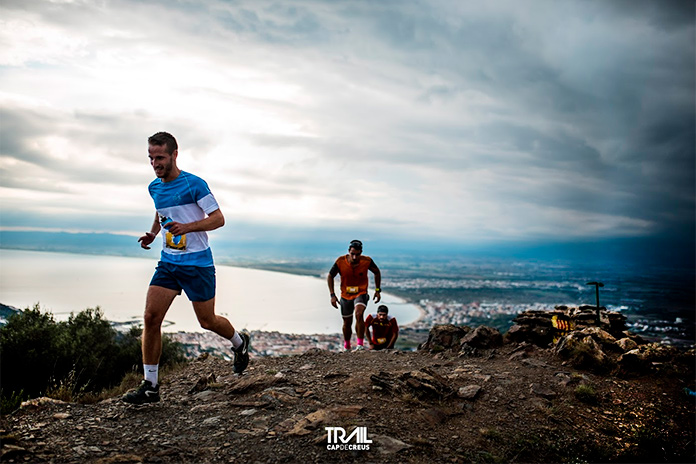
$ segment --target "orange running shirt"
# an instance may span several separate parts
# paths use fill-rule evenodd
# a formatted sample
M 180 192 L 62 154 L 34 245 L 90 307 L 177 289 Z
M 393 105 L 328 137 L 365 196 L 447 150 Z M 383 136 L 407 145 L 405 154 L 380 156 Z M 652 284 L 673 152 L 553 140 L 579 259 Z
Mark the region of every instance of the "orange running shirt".
M 368 283 L 368 270 L 372 263 L 372 259 L 367 256 L 360 256 L 358 263 L 354 267 L 350 262 L 347 254 L 338 258 L 329 273 L 334 276 L 338 273 L 341 277 L 341 297 L 350 300 L 354 299 L 358 296 L 367 293 Z

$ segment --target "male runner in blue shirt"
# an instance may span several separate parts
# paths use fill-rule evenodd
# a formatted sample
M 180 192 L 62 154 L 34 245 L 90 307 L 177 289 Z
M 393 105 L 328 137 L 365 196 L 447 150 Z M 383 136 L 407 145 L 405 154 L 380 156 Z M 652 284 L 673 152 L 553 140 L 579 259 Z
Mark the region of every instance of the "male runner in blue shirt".
M 145 378 L 137 389 L 123 396 L 123 401 L 134 404 L 141 404 L 159 401 L 158 366 L 161 353 L 161 325 L 173 300 L 183 289 L 192 304 L 201 327 L 216 333 L 232 341 L 234 356 L 233 371 L 240 374 L 248 366 L 250 340 L 248 334 L 237 332 L 227 318 L 215 314 L 215 270 L 206 232 L 224 226 L 224 217 L 215 199 L 204 180 L 177 168 L 178 145 L 175 138 L 169 133 L 159 132 L 150 137 L 148 151 L 151 164 L 157 177 L 149 186 L 149 192 L 154 201 L 156 210 L 155 218 L 150 231 L 138 239 L 142 248 L 147 249 L 161 230 L 163 242 L 161 257 L 147 293 L 142 340 L 142 351 Z

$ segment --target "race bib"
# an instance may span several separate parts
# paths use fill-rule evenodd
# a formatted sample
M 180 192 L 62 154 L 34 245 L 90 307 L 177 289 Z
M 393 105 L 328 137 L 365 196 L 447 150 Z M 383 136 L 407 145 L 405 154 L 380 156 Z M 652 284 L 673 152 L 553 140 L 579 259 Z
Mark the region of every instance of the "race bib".
M 348 286 L 346 289 L 347 293 L 351 294 L 355 294 L 359 292 L 359 287 L 355 286 Z
M 380 345 L 385 344 L 387 341 L 387 339 L 385 338 L 377 338 L 376 341 L 377 343 L 375 344 Z
M 176 236 L 172 235 L 170 232 L 166 232 L 166 247 L 168 248 L 180 250 L 186 250 L 186 235 Z

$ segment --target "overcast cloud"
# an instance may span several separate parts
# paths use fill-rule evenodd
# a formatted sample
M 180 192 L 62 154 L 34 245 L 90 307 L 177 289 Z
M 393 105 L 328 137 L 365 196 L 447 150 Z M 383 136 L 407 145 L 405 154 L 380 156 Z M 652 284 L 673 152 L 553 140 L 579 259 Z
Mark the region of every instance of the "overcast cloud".
M 285 1 L 4 1 L 0 5 L 0 196 L 3 228 L 126 232 L 136 234 L 148 228 L 154 209 L 146 187 L 153 176 L 147 157 L 147 136 L 163 129 L 176 135 L 180 145 L 179 166 L 208 180 L 234 232 L 234 222 L 268 228 L 294 226 L 316 230 L 363 227 L 365 234 L 473 241 L 488 239 L 596 239 L 694 233 L 695 189 L 695 18 L 693 1 L 387 1 L 383 2 Z

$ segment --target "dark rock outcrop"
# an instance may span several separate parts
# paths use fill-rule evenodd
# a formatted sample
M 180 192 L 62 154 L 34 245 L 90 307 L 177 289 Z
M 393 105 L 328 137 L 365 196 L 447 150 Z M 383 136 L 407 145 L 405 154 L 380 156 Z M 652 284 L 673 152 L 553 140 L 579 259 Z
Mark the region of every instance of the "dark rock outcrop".
M 619 357 L 618 362 L 622 374 L 635 373 L 644 374 L 665 363 L 670 363 L 682 355 L 678 351 L 675 347 L 661 345 L 656 343 L 642 345 L 623 354 Z
M 503 337 L 497 329 L 486 326 L 480 326 L 465 335 L 461 342 L 462 345 L 467 345 L 476 348 L 486 349 L 499 347 L 503 345 Z
M 505 335 L 506 342 L 519 343 L 523 342 L 532 343 L 538 346 L 545 347 L 555 343 L 560 338 L 572 331 L 579 331 L 592 328 L 600 329 L 615 339 L 624 338 L 626 316 L 620 313 L 606 310 L 606 308 L 600 307 L 600 321 L 597 320 L 597 307 L 585 305 L 576 308 L 559 305 L 553 311 L 535 310 L 522 311 L 513 321 L 515 323 Z M 619 352 L 618 348 L 611 348 Z M 598 341 L 596 336 L 594 341 Z
M 370 379 L 375 386 L 394 394 L 410 394 L 418 398 L 432 398 L 441 399 L 449 396 L 453 394 L 453 390 L 442 376 L 427 368 L 424 368 L 420 370 L 407 372 L 402 374 L 397 377 L 385 372 L 381 372 L 375 375 L 370 376 Z
M 458 326 L 450 324 L 444 324 L 442 325 L 436 325 L 431 328 L 427 341 L 419 347 L 419 350 L 426 350 L 435 353 L 447 350 L 452 350 L 457 351 L 460 349 L 461 341 L 472 329 L 467 326 Z
M 575 331 L 559 340 L 554 349 L 555 354 L 575 367 L 600 372 L 607 372 L 613 367 L 613 363 L 609 357 L 603 352 L 600 346 L 591 335 L 582 331 Z

